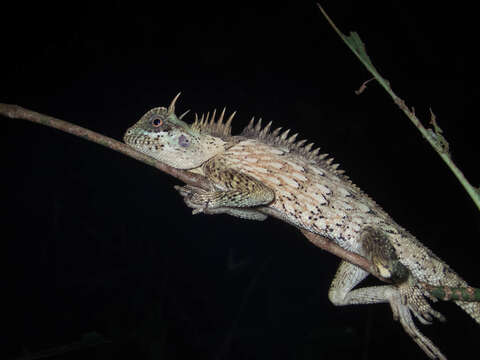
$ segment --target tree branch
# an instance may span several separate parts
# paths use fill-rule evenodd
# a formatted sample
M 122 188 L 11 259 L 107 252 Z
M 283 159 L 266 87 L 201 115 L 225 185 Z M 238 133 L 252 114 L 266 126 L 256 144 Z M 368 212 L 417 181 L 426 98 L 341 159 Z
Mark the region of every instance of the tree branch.
M 0 114 L 13 119 L 22 119 L 57 129 L 99 144 L 149 165 L 178 179 L 189 185 L 195 186 L 208 190 L 210 184 L 208 180 L 203 176 L 189 172 L 185 170 L 176 169 L 135 150 L 123 143 L 98 133 L 62 120 L 14 105 L 0 103 Z M 316 246 L 362 268 L 370 273 L 370 264 L 367 259 L 359 255 L 345 250 L 329 240 L 316 234 L 300 229 L 304 236 Z M 283 220 L 276 212 L 267 207 L 258 209 L 268 215 Z M 386 279 L 378 278 L 383 281 L 387 281 Z
M 128 156 L 142 162 L 170 175 L 188 184 L 204 188 L 208 188 L 208 182 L 205 177 L 182 170 L 171 167 L 135 150 L 121 142 L 108 137 L 101 134 L 68 122 L 21 107 L 17 105 L 6 104 L 0 103 L 0 114 L 13 119 L 22 119 L 57 129 L 99 144 Z

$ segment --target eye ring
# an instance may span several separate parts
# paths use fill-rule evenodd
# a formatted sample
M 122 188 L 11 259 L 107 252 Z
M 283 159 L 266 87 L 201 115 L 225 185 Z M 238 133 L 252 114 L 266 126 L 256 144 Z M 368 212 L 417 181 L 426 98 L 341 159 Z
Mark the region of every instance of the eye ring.
M 151 121 L 153 127 L 158 127 L 162 126 L 164 121 L 162 120 L 164 119 L 156 118 Z

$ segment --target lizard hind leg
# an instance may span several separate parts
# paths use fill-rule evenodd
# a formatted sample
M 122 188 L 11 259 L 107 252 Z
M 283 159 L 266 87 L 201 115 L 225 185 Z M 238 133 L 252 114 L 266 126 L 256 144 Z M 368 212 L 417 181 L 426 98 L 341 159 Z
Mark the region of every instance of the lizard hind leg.
M 422 290 L 413 291 L 411 286 L 407 281 L 398 286 L 394 285 L 385 285 L 362 288 L 351 290 L 368 275 L 368 273 L 354 265 L 347 262 L 342 262 L 331 285 L 329 292 L 329 299 L 335 305 L 339 306 L 357 304 L 389 303 L 393 313 L 394 320 L 398 320 L 401 324 L 404 330 L 431 359 L 437 359 L 446 360 L 446 358 L 430 339 L 424 336 L 417 328 L 411 316 L 411 311 L 422 323 L 427 324 L 431 318 L 429 314 L 438 317 L 439 313 L 435 312 L 425 300 L 420 292 Z M 428 311 L 424 308 L 428 306 Z M 418 312 L 419 307 L 422 311 Z
M 360 242 L 363 252 L 368 259 L 371 265 L 372 272 L 377 275 L 381 275 L 395 285 L 402 298 L 402 303 L 407 304 L 410 309 L 422 324 L 430 324 L 433 316 L 441 321 L 445 321 L 445 317 L 431 307 L 425 298 L 436 301 L 428 292 L 412 275 L 406 266 L 401 263 L 398 257 L 395 249 L 384 232 L 369 226 L 362 231 L 360 238 Z
M 394 320 L 398 320 L 406 332 L 429 357 L 435 359 L 446 359 L 440 351 L 433 343 L 418 330 L 411 316 L 412 312 L 422 324 L 430 324 L 434 317 L 443 321 L 444 317 L 430 306 L 425 297 L 432 299 L 411 274 L 409 270 L 399 261 L 395 250 L 384 233 L 371 227 L 365 227 L 360 236 L 361 251 L 370 262 L 373 273 L 391 280 L 392 284 L 368 287 L 351 290 L 368 275 L 366 271 L 346 262 L 342 262 L 332 283 L 329 293 L 330 300 L 336 305 L 389 303 L 393 313 Z

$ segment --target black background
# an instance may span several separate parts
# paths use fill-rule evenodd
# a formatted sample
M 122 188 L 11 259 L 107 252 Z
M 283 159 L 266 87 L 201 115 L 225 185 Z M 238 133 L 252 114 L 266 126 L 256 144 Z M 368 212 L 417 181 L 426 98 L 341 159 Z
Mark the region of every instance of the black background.
M 172 187 L 177 180 L 110 150 L 38 124 L 2 118 L 2 205 L 7 214 L 2 217 L 2 242 L 5 248 L 2 320 L 4 332 L 0 358 L 14 359 L 26 351 L 35 354 L 65 345 L 70 349 L 92 332 L 111 342 L 55 356 L 59 359 L 373 359 L 426 358 L 392 318 L 388 304 L 334 308 L 326 296 L 339 259 L 310 245 L 296 229 L 273 219 L 258 223 L 225 216 L 192 216 Z M 204 2 L 154 3 L 107 1 L 101 3 L 25 4 L 3 8 L 1 102 L 18 104 L 117 138 L 149 108 L 167 105 L 177 92 L 182 91 L 177 111 L 205 112 L 225 106 L 238 112 L 233 131 L 237 134 L 254 114 L 299 132 L 336 157 L 350 177 L 397 220 L 474 285 L 480 286 L 477 264 L 480 227 L 477 209 L 438 157 L 378 85 L 372 82 L 360 97 L 353 92 L 370 76 L 327 24 L 313 2 Z M 464 113 L 478 95 L 478 89 L 465 83 L 464 15 L 472 9 L 436 2 L 420 8 L 417 1 L 364 2 L 332 1 L 322 4 L 343 31 L 358 30 L 375 65 L 426 124 L 431 106 L 451 145 L 453 157 L 469 179 L 478 184 L 478 149 L 473 118 Z M 460 351 L 478 346 L 479 326 L 452 303 L 435 304 L 449 322 L 421 328 L 451 359 L 460 358 Z

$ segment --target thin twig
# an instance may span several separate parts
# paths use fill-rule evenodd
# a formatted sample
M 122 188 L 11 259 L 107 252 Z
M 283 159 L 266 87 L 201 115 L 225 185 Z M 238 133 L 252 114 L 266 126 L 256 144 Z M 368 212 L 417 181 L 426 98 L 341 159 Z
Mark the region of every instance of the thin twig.
M 123 143 L 98 133 L 71 123 L 46 115 L 15 105 L 0 103 L 0 114 L 13 119 L 22 119 L 57 129 L 99 144 L 128 156 L 142 162 L 170 175 L 188 184 L 208 189 L 208 183 L 205 177 L 182 170 L 171 167 L 131 148 Z
M 328 239 L 317 234 L 312 233 L 308 231 L 301 229 L 301 231 L 306 238 L 316 246 L 321 248 L 324 250 L 329 252 L 342 259 L 358 266 L 381 280 L 386 282 L 390 282 L 389 280 L 376 275 L 376 273 L 370 270 L 371 266 L 368 260 L 364 257 L 355 253 L 346 250 L 340 247 Z
M 387 79 L 383 78 L 375 67 L 366 51 L 365 46 L 357 32 L 352 32 L 347 36 L 341 32 L 325 11 L 320 4 L 317 4 L 324 17 L 337 34 L 346 44 L 378 82 L 392 98 L 395 103 L 402 110 L 442 159 L 454 174 L 467 192 L 480 211 L 480 189 L 471 185 L 462 172 L 453 161 L 448 150 L 449 144 L 442 134 L 442 132 L 435 121 L 435 117 L 431 111 L 431 122 L 433 128 L 425 128 L 421 122 L 416 116 L 413 109 L 412 110 L 406 105 L 405 101 L 396 95 L 390 85 L 390 83 Z
M 149 165 L 178 179 L 189 185 L 195 186 L 207 190 L 211 187 L 209 181 L 203 176 L 191 173 L 185 170 L 176 169 L 135 150 L 123 143 L 103 135 L 87 129 L 62 120 L 14 105 L 0 103 L 0 114 L 13 119 L 22 119 L 57 129 L 99 144 Z M 326 238 L 301 229 L 304 236 L 316 246 L 341 258 L 370 272 L 370 265 L 367 259 L 357 254 L 345 250 Z M 267 207 L 258 209 L 262 212 L 270 216 L 283 220 L 280 214 Z M 386 279 L 379 278 L 385 282 Z

